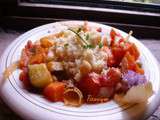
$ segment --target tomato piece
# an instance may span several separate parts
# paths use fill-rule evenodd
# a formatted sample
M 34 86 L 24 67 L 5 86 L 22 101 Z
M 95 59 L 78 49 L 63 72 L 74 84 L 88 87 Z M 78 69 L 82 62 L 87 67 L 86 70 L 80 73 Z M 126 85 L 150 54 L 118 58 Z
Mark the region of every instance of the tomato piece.
M 51 101 L 55 102 L 59 101 L 63 101 L 63 96 L 65 88 L 65 84 L 62 82 L 52 82 L 54 83 L 50 83 L 46 88 L 45 86 L 43 93 L 46 98 Z
M 122 37 L 120 34 L 113 29 L 112 28 L 110 32 L 111 42 L 110 46 L 113 46 L 115 43 L 115 38 L 116 36 L 121 37 Z
M 127 49 L 128 53 L 129 51 L 131 55 L 134 56 L 135 60 L 137 60 L 140 55 L 139 51 L 138 50 L 138 49 L 134 43 L 131 43 L 130 47 Z
M 98 32 L 102 32 L 102 28 L 100 27 L 95 30 Z
M 29 78 L 28 72 L 28 68 L 23 68 L 22 72 L 20 74 L 19 78 L 22 82 L 25 88 L 26 86 L 27 89 L 31 87 L 31 84 Z
M 106 46 L 105 46 L 101 49 L 104 51 L 108 54 L 107 65 L 109 67 L 113 67 L 115 65 L 115 61 L 116 62 L 114 57 L 110 49 Z
M 24 47 L 27 49 L 29 49 L 33 48 L 33 44 L 32 41 L 29 40 L 27 43 L 28 44 Z
M 122 46 L 118 45 L 117 45 L 113 47 L 112 48 L 112 53 L 115 59 L 115 64 L 117 67 L 120 63 L 125 54 L 126 51 L 124 50 Z
M 128 70 L 132 70 L 138 73 L 143 74 L 144 74 L 144 70 L 141 68 L 139 66 L 136 62 L 135 59 L 134 55 L 133 57 L 129 52 L 127 52 L 121 62 L 121 66 L 122 72 L 126 72 Z
M 118 84 L 117 83 L 121 81 L 121 74 L 120 69 L 116 68 L 109 68 L 108 72 L 107 73 L 102 75 L 100 78 L 100 82 L 102 87 L 114 87 Z
M 124 42 L 124 38 L 121 38 L 118 42 L 119 44 Z
M 31 56 L 30 55 L 29 63 L 32 64 L 39 64 L 45 62 L 46 56 L 46 49 L 40 46 L 41 45 L 36 45 L 32 48 L 32 52 L 33 52 Z
M 89 95 L 96 97 L 98 95 L 100 87 L 99 76 L 99 75 L 93 72 L 91 73 L 90 73 L 85 76 L 77 83 L 77 87 L 81 90 L 84 96 L 87 97 Z
M 122 59 L 126 53 L 127 52 L 131 53 L 129 54 L 133 56 L 135 60 L 137 60 L 140 54 L 135 44 L 134 43 L 126 42 L 123 41 L 123 40 L 118 44 L 114 44 L 111 49 L 112 51 L 112 53 L 115 59 L 115 66 L 118 66 L 122 60 Z
M 28 41 L 26 45 L 25 44 L 25 48 L 22 49 L 24 50 L 22 50 L 20 59 L 19 64 L 20 69 L 23 69 L 23 67 L 27 67 L 27 66 L 29 62 L 30 56 L 32 55 L 31 51 L 33 48 L 34 47 L 31 41 Z
M 27 54 L 26 55 L 26 51 L 27 50 L 23 49 L 21 55 L 21 57 L 19 63 L 19 68 L 22 69 L 24 68 L 22 67 L 27 67 L 29 60 L 29 58 Z
M 104 37 L 102 41 L 103 45 L 104 46 L 108 46 L 109 45 L 107 39 L 107 37 Z

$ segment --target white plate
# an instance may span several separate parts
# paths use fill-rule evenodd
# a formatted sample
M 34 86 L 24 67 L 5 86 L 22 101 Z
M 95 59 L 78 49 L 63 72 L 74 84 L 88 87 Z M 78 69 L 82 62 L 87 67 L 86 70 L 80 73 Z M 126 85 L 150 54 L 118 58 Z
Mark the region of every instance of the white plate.
M 148 80 L 152 82 L 154 91 L 154 95 L 150 98 L 148 102 L 143 104 L 135 104 L 129 105 L 123 104 L 119 105 L 112 101 L 105 103 L 101 104 L 89 105 L 85 104 L 77 108 L 64 106 L 61 102 L 53 103 L 49 102 L 42 97 L 42 96 L 31 93 L 24 89 L 20 80 L 19 79 L 19 70 L 17 70 L 10 76 L 8 80 L 2 80 L 2 73 L 6 68 L 8 66 L 19 59 L 22 49 L 29 39 L 30 40 L 35 41 L 45 35 L 48 35 L 52 33 L 57 32 L 67 27 L 65 25 L 83 24 L 83 21 L 66 21 L 62 22 L 53 23 L 41 26 L 31 30 L 25 33 L 16 39 L 5 51 L 1 58 L 0 65 L 0 73 L 1 77 L 0 84 L 1 97 L 10 107 L 13 110 L 25 119 L 46 120 L 90 120 L 88 119 L 97 120 L 125 120 L 132 119 L 134 120 L 139 119 L 143 119 L 147 117 L 152 114 L 154 110 L 158 107 L 158 101 L 160 101 L 160 94 L 158 95 L 159 90 L 160 86 L 160 72 L 157 60 L 155 58 L 147 48 L 139 41 L 133 37 L 130 38 L 131 41 L 135 43 L 138 47 L 141 53 L 140 59 L 142 62 L 145 70 L 145 74 Z M 105 25 L 89 22 L 89 26 L 96 26 L 101 27 L 103 32 L 110 32 L 111 27 Z M 119 30 L 118 30 L 123 37 L 127 36 L 127 34 Z

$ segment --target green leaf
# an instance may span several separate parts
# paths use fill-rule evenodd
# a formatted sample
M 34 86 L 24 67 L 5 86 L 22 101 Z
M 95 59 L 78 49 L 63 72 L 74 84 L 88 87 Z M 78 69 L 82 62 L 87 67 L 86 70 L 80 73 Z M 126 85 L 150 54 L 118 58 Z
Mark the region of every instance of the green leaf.
M 76 34 L 86 45 L 88 45 L 87 41 L 82 38 L 78 33 L 73 30 L 69 28 L 68 30 L 69 30 Z
M 77 31 L 77 33 L 81 32 L 82 28 L 80 26 Z
M 83 48 L 87 49 L 92 48 L 94 48 L 94 46 L 90 44 L 88 45 L 83 46 Z
M 65 45 L 64 43 L 64 47 L 67 48 L 69 44 L 67 42 Z
M 88 33 L 86 36 L 86 40 L 89 40 L 90 37 Z
M 99 43 L 99 48 L 102 48 L 103 46 L 102 42 Z

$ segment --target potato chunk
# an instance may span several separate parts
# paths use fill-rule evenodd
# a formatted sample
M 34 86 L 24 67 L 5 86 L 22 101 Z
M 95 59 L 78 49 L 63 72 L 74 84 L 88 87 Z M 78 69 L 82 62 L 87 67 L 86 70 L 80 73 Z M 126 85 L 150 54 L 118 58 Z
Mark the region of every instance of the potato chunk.
M 52 78 L 52 77 L 45 64 L 36 64 L 32 65 L 29 65 L 29 75 L 31 83 L 34 87 L 41 88 L 42 88 L 46 86 L 53 81 Z

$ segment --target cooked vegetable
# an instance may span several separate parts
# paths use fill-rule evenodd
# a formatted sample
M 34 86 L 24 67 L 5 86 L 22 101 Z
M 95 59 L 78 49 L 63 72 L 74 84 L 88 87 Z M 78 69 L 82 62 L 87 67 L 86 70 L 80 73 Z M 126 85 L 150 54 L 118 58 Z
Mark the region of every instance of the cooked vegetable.
M 29 70 L 29 76 L 31 83 L 34 87 L 42 88 L 46 86 L 52 82 L 52 80 L 53 82 L 52 77 L 45 64 L 33 64 L 35 65 L 30 65 L 28 66 Z
M 145 84 L 147 81 L 146 77 L 143 75 L 135 72 L 131 70 L 129 70 L 125 73 L 124 73 L 123 77 L 122 77 L 124 81 L 126 81 L 128 84 L 129 89 L 130 87 L 135 86 L 142 84 Z
M 64 104 L 70 106 L 76 106 L 77 107 L 81 105 L 83 101 L 83 96 L 81 92 L 78 88 L 74 87 L 70 88 L 67 88 L 64 93 Z
M 131 30 L 127 36 L 122 36 L 117 30 L 113 28 L 107 34 L 108 30 L 104 30 L 100 27 L 94 26 L 90 26 L 86 20 L 83 25 L 62 25 L 62 30 L 50 35 L 44 36 L 34 43 L 28 41 L 27 45 L 23 48 L 19 62 L 19 68 L 22 70 L 19 77 L 23 84 L 25 86 L 31 90 L 42 90 L 45 97 L 52 102 L 63 101 L 65 105 L 76 106 L 80 106 L 84 102 L 91 103 L 95 103 L 106 102 L 114 97 L 127 102 L 137 102 L 146 100 L 153 94 L 151 83 L 148 82 L 144 74 L 143 65 L 141 66 L 141 62 L 139 59 L 140 53 L 135 43 L 132 43 L 130 39 L 133 32 Z M 14 65 L 6 69 L 4 76 L 8 76 L 18 66 Z M 61 29 L 61 23 L 60 26 Z
M 129 70 L 132 70 L 138 73 L 143 74 L 144 74 L 144 70 L 141 68 L 140 67 L 138 64 L 139 63 L 136 63 L 135 59 L 128 51 L 123 58 L 121 62 L 121 66 L 122 72 L 125 72 Z
M 80 66 L 80 71 L 82 75 L 85 75 L 89 73 L 90 71 L 91 73 L 92 67 L 91 65 L 88 61 L 84 60 L 83 60 L 81 65 Z
M 44 37 L 40 39 L 41 46 L 47 48 L 53 46 L 54 43 L 55 42 L 47 37 Z
M 31 88 L 31 83 L 29 77 L 28 68 L 26 67 L 27 68 L 23 68 L 21 73 L 20 74 L 19 78 L 23 83 L 24 87 L 28 88 L 27 89 Z
M 119 83 L 121 80 L 121 73 L 119 69 L 117 68 L 109 68 L 109 71 L 108 69 L 107 73 L 101 75 L 100 80 L 101 86 L 106 87 L 113 87 L 114 88 L 118 82 Z
M 126 95 L 116 95 L 115 98 L 116 101 L 126 103 L 139 103 L 147 101 L 149 97 L 151 97 L 153 93 L 152 85 L 151 82 L 146 82 L 148 83 L 138 85 L 136 86 L 131 87 L 127 92 Z
M 45 62 L 46 58 L 46 52 L 44 48 L 39 45 L 35 45 L 31 50 L 32 50 L 30 54 L 31 54 L 29 60 L 29 64 L 39 64 Z
M 87 95 L 97 96 L 99 92 L 100 88 L 100 86 L 99 75 L 93 72 L 88 74 L 84 77 L 77 83 L 78 85 L 77 84 L 78 87 L 82 92 L 85 97 L 89 96 Z
M 6 79 L 18 68 L 18 64 L 20 63 L 16 62 L 12 64 L 8 67 L 6 69 L 3 74 L 4 79 Z
M 33 47 L 33 45 L 31 41 L 28 41 L 26 46 L 25 44 L 25 46 L 22 50 L 21 55 L 19 62 L 19 68 L 22 69 L 23 67 L 27 67 L 29 62 L 29 59 L 31 55 L 31 50 Z
M 46 88 L 45 86 L 43 93 L 46 98 L 51 101 L 55 102 L 59 101 L 63 101 L 63 97 L 65 89 L 65 84 L 62 82 L 52 82 L 54 83 L 50 83 Z
M 47 67 L 49 71 L 62 71 L 63 70 L 63 66 L 61 62 L 49 62 L 48 64 L 47 62 Z

